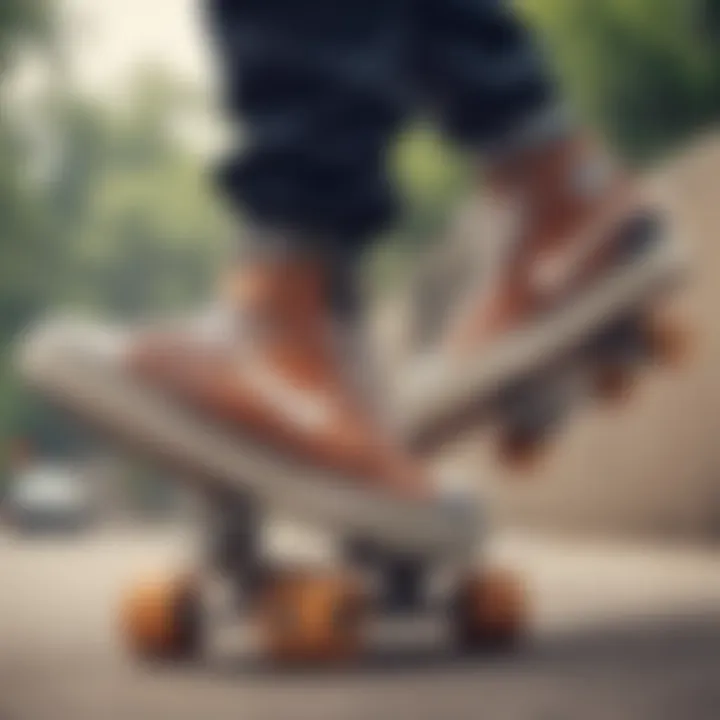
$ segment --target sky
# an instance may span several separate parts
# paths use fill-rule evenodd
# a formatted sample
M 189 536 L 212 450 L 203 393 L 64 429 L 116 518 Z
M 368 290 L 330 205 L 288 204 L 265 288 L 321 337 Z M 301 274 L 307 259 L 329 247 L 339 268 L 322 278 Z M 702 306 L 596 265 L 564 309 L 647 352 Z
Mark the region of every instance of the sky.
M 112 93 L 136 64 L 150 63 L 168 66 L 176 74 L 201 83 L 214 80 L 209 48 L 205 37 L 202 13 L 202 0 L 61 0 L 63 26 L 70 35 L 72 63 L 76 77 L 87 89 L 100 94 Z

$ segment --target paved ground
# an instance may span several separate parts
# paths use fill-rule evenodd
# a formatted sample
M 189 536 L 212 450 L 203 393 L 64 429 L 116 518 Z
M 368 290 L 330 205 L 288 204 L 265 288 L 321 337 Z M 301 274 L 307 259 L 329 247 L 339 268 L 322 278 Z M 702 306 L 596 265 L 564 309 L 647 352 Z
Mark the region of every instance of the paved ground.
M 189 538 L 176 531 L 112 531 L 79 540 L 22 542 L 0 535 L 0 720 L 132 720 L 164 718 L 221 720 L 228 718 L 283 720 L 294 718 L 332 719 L 481 718 L 504 720 L 716 720 L 720 715 L 720 554 L 582 546 L 508 538 L 495 551 L 525 572 L 536 606 L 528 646 L 513 656 L 470 662 L 452 658 L 433 631 L 398 647 L 380 645 L 359 668 L 349 671 L 278 674 L 254 660 L 228 631 L 221 634 L 225 641 L 202 666 L 150 671 L 128 661 L 117 644 L 112 623 L 115 600 L 122 587 L 139 569 L 160 567 L 185 556 Z

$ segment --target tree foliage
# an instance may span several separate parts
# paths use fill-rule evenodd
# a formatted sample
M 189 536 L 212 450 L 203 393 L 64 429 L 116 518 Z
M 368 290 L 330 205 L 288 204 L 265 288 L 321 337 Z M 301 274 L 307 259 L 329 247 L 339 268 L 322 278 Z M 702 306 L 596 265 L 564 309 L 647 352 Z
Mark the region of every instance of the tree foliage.
M 69 423 L 22 389 L 12 364 L 13 341 L 22 329 L 49 309 L 68 307 L 124 319 L 176 311 L 207 296 L 229 237 L 227 218 L 214 197 L 203 162 L 178 132 L 176 119 L 197 110 L 197 98 L 172 79 L 149 69 L 130 82 L 128 93 L 115 104 L 100 104 L 83 96 L 74 88 L 55 84 L 50 94 L 3 117 L 0 133 L 3 162 L 0 173 L 0 437 L 5 440 L 28 436 L 43 449 L 58 452 L 75 446 L 79 437 Z
M 720 111 L 720 2 L 716 0 L 604 0 L 598 3 L 579 0 L 520 0 L 521 7 L 540 30 L 549 55 L 553 60 L 572 97 L 584 113 L 604 127 L 630 155 L 649 159 L 716 120 Z
M 215 197 L 202 160 L 180 139 L 174 121 L 186 111 L 192 111 L 194 100 L 181 85 L 163 75 L 149 71 L 137 77 L 119 109 L 98 106 L 73 95 L 65 96 L 53 109 L 54 142 L 59 149 L 51 176 L 44 179 L 45 200 L 55 217 L 66 254 L 66 272 L 58 301 L 126 319 L 150 314 L 171 312 L 200 299 L 209 290 L 229 236 L 228 222 Z
M 17 52 L 29 42 L 34 42 L 47 39 L 52 25 L 51 11 L 52 7 L 49 0 L 3 0 L 0 4 L 0 77 L 11 69 L 17 56 Z

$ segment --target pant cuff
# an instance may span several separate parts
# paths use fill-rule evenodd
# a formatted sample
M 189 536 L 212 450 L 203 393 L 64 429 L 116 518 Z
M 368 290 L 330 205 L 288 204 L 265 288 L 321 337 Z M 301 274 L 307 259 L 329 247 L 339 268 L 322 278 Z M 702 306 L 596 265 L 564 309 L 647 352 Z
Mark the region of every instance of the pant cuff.
M 566 106 L 553 105 L 544 108 L 514 126 L 506 133 L 484 144 L 482 151 L 485 161 L 491 163 L 503 158 L 519 154 L 558 140 L 568 135 L 576 125 L 573 114 Z

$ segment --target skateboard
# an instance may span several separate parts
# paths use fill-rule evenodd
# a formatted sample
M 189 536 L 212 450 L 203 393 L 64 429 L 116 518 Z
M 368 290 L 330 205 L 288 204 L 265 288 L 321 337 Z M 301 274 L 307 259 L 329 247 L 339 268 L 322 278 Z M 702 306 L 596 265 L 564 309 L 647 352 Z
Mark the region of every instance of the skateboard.
M 471 427 L 491 428 L 502 461 L 508 464 L 525 464 L 536 460 L 578 406 L 598 399 L 617 402 L 627 399 L 640 373 L 653 364 L 679 364 L 687 344 L 687 334 L 677 321 L 662 313 L 662 304 L 680 282 L 687 267 L 679 244 L 651 223 L 639 223 L 614 271 L 571 304 L 555 310 L 486 351 L 477 359 L 450 360 L 444 352 L 421 360 L 397 393 L 398 422 L 412 447 L 430 455 Z
M 335 565 L 276 563 L 260 557 L 255 534 L 241 523 L 248 518 L 247 506 L 236 516 L 240 524 L 211 526 L 214 542 L 209 556 L 199 572 L 187 572 L 139 583 L 128 589 L 120 608 L 121 634 L 133 656 L 143 661 L 166 663 L 200 661 L 207 648 L 208 626 L 213 620 L 203 599 L 207 591 L 208 570 L 214 568 L 231 588 L 234 613 L 254 629 L 256 655 L 278 667 L 332 667 L 352 665 L 373 648 L 370 630 L 374 622 L 434 614 L 443 620 L 455 652 L 464 655 L 511 650 L 524 636 L 528 611 L 527 592 L 517 576 L 506 570 L 460 563 L 454 567 L 420 554 L 394 552 L 373 541 L 359 539 L 344 543 Z M 257 529 L 259 516 L 254 506 L 250 525 Z M 243 498 L 234 496 L 233 502 L 243 507 Z
M 113 438 L 175 470 L 213 504 L 215 516 L 231 520 L 208 523 L 215 545 L 226 550 L 210 552 L 205 567 L 215 569 L 243 600 L 237 608 L 253 622 L 261 639 L 261 652 L 275 662 L 296 664 L 348 662 L 362 653 L 365 628 L 374 615 L 437 612 L 443 614 L 459 648 L 470 651 L 510 645 L 522 635 L 526 610 L 523 585 L 507 572 L 479 566 L 475 560 L 479 539 L 479 508 L 472 496 L 439 490 L 435 499 L 411 501 L 385 496 L 284 457 L 265 447 L 207 422 L 136 383 L 104 360 L 106 349 L 113 344 L 108 329 L 76 322 L 53 321 L 36 329 L 25 339 L 18 357 L 26 381 L 66 409 L 102 429 L 111 429 Z M 156 578 L 131 589 L 121 605 L 122 635 L 137 657 L 159 660 L 188 659 L 201 655 L 208 619 L 204 612 L 205 572 L 198 568 L 166 578 Z M 268 517 L 275 514 L 326 533 L 340 549 L 332 564 L 281 563 L 258 552 L 258 538 Z

